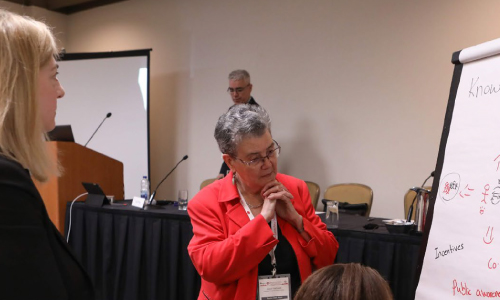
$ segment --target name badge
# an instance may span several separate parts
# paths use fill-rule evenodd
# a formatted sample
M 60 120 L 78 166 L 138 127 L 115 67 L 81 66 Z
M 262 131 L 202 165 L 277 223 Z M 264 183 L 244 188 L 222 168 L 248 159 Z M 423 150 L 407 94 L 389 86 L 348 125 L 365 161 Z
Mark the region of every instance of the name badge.
M 278 274 L 274 277 L 270 276 L 258 276 L 258 300 L 292 300 L 291 295 L 290 274 Z

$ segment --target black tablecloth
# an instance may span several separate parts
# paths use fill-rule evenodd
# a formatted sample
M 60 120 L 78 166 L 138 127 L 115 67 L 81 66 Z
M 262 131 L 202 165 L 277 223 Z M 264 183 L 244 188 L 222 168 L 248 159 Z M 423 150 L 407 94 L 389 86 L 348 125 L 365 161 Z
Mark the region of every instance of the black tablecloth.
M 384 278 L 388 280 L 396 300 L 414 300 L 416 271 L 421 240 L 421 236 L 405 234 L 390 234 L 381 219 L 375 219 L 371 218 L 370 221 L 365 217 L 340 214 L 340 219 L 339 228 L 334 229 L 329 227 L 329 229 L 335 236 L 340 246 L 335 262 L 340 263 L 357 262 L 371 267 L 377 270 Z M 379 225 L 378 229 L 368 230 L 364 229 L 363 226 L 368 223 Z
M 93 280 L 96 291 L 97 299 L 149 299 L 153 300 L 166 299 L 196 299 L 200 288 L 200 279 L 187 253 L 187 246 L 192 236 L 192 227 L 186 211 L 179 211 L 171 205 L 164 206 L 163 210 L 145 211 L 130 206 L 130 202 L 122 202 L 115 205 L 106 205 L 100 208 L 91 207 L 81 203 L 75 203 L 71 213 L 71 229 L 69 243 L 72 247 Z M 389 282 L 396 300 L 413 299 L 415 273 L 421 237 L 389 233 L 379 218 L 369 222 L 379 224 L 379 228 L 372 230 L 364 230 L 362 226 L 368 222 L 366 217 L 345 215 L 341 214 L 339 228 L 330 228 L 341 245 L 335 262 L 358 262 L 378 270 Z M 68 231 L 70 214 L 69 205 L 66 217 L 66 234 Z

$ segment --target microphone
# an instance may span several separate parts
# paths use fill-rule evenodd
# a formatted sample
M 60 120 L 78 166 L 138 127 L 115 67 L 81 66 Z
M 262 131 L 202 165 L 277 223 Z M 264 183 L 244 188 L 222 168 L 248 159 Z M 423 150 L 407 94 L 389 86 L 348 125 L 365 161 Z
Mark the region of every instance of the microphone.
M 152 201 L 153 201 L 157 191 L 159 187 L 166 179 L 177 167 L 183 161 L 188 159 L 188 155 L 185 155 L 174 167 L 160 182 L 156 187 L 154 191 L 151 195 L 149 200 L 148 201 L 148 205 L 144 207 L 146 208 L 144 209 L 150 208 L 155 206 L 153 204 L 152 206 Z
M 419 190 L 423 188 L 426 182 L 432 177 L 434 177 L 435 173 L 435 171 L 432 171 L 430 175 L 425 179 L 420 189 L 418 188 L 412 188 L 412 190 L 416 192 L 416 194 L 409 209 L 407 216 L 406 221 L 409 222 L 411 221 L 411 217 L 413 212 L 413 206 L 418 194 Z
M 95 134 L 99 129 L 106 119 L 111 117 L 112 115 L 111 111 L 110 113 L 109 111 L 103 120 L 94 132 L 87 142 L 84 146 L 85 148 L 87 145 L 93 137 Z

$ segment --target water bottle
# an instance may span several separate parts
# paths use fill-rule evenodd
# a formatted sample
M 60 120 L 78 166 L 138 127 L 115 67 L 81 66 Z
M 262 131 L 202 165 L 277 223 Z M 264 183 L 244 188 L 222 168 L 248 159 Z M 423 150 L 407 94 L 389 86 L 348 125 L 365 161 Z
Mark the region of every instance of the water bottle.
M 339 218 L 338 201 L 327 201 L 326 219 L 325 217 L 325 219 L 327 224 L 330 227 L 334 228 L 338 228 L 339 220 Z
M 147 178 L 147 176 L 143 176 L 142 180 L 141 181 L 141 189 L 140 194 L 141 198 L 144 198 L 146 202 L 146 204 L 148 204 L 149 192 L 149 182 Z

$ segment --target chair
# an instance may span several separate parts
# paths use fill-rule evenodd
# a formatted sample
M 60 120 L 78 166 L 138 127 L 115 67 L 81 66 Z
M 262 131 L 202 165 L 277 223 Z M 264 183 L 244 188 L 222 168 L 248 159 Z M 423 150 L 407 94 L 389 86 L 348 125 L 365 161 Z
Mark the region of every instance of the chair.
M 314 209 L 316 210 L 316 208 L 320 193 L 320 188 L 318 184 L 310 181 L 305 181 L 305 182 L 307 185 L 310 195 L 312 204 Z
M 204 188 L 204 187 L 217 180 L 216 178 L 209 178 L 211 179 L 207 179 L 203 181 L 200 185 L 200 190 Z
M 329 186 L 326 190 L 324 194 L 324 199 L 337 201 L 342 202 L 347 202 L 351 204 L 357 204 L 366 203 L 368 207 L 366 211 L 365 216 L 369 216 L 370 214 L 373 198 L 373 193 L 372 189 L 368 186 L 363 184 L 355 183 L 345 183 L 343 184 L 337 184 Z
M 410 189 L 406 192 L 406 193 L 404 197 L 404 219 L 406 219 L 408 214 L 409 209 L 413 201 L 416 196 L 416 192 Z M 416 199 L 415 202 L 413 205 L 414 208 L 413 209 L 412 215 L 410 220 L 415 220 L 416 206 Z M 425 186 L 424 189 L 431 190 L 431 186 Z

